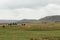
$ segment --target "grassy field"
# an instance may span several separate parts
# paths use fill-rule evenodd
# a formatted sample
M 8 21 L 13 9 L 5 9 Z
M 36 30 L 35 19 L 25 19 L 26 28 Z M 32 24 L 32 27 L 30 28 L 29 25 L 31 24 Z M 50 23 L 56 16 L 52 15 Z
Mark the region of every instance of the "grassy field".
M 14 25 L 10 26 L 5 26 L 5 27 L 4 29 L 1 25 L 0 30 L 0 40 L 32 40 L 32 38 L 36 40 L 60 40 L 60 26 L 59 25 L 57 26 L 53 25 L 52 27 L 48 26 L 50 27 L 46 26 L 48 25 L 44 26 L 43 25 L 46 25 L 44 24 L 41 26 L 42 25 L 33 25 L 30 27 L 23 27 L 15 25 L 14 27 Z M 57 25 L 57 24 L 56 23 L 56 25 Z

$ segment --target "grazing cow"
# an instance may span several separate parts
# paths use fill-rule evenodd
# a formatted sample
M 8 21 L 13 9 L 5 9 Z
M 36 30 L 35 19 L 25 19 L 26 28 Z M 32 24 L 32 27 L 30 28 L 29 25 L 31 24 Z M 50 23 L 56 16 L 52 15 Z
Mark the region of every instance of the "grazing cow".
M 20 25 L 25 26 L 27 24 L 22 24 Z
M 11 24 L 7 24 L 10 25 L 17 25 L 17 23 L 9 23 Z
M 2 27 L 5 28 L 4 24 Z

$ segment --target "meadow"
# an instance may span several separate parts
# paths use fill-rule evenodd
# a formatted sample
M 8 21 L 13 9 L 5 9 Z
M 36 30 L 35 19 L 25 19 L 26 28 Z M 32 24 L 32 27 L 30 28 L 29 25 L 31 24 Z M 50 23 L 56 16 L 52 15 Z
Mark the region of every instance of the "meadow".
M 5 27 L 4 29 L 1 25 L 0 28 L 0 40 L 60 40 L 60 23 L 46 23 L 48 24 L 44 23 L 26 23 L 26 26 L 16 25 L 9 25 L 5 26 Z

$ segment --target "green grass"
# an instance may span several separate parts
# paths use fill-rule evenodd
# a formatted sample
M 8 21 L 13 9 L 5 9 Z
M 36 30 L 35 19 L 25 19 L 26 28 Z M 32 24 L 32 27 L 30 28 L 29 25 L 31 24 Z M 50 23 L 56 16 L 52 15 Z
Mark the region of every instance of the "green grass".
M 49 27 L 47 26 L 31 26 L 30 28 L 26 28 L 27 31 L 51 31 L 60 30 L 60 26 Z
M 19 27 L 21 26 L 7 26 L 6 28 L 2 28 L 1 26 L 0 31 L 0 40 L 30 40 L 32 38 L 39 38 L 52 40 L 60 40 L 60 30 L 56 30 L 58 29 L 58 27 L 52 28 L 51 30 L 51 27 L 49 31 L 48 29 L 50 28 L 46 28 L 42 27 L 44 28 L 39 27 L 41 28 L 37 27 L 25 28 L 26 29 Z M 29 32 L 28 30 L 29 28 Z M 39 28 L 39 32 L 38 30 Z M 60 28 L 59 27 L 59 29 L 60 29 Z M 53 29 L 55 30 L 52 30 Z M 41 31 L 42 30 L 44 31 Z M 47 30 L 47 31 L 46 32 L 46 30 Z

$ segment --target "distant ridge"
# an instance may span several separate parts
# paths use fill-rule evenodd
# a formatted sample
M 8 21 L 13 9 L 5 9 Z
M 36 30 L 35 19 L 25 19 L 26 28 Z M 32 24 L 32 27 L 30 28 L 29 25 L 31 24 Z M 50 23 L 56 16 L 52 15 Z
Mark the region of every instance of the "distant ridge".
M 60 21 L 60 15 L 54 15 L 52 16 L 47 16 L 38 20 L 42 21 Z
M 35 22 L 39 20 L 33 19 L 23 19 L 19 21 L 18 20 L 18 24 L 20 22 Z
M 0 20 L 0 23 L 17 23 L 28 22 L 40 22 L 44 21 L 45 22 L 49 22 L 60 21 L 60 15 L 54 15 L 52 16 L 47 16 L 43 18 L 37 20 L 35 19 L 28 19 L 16 20 Z

